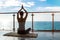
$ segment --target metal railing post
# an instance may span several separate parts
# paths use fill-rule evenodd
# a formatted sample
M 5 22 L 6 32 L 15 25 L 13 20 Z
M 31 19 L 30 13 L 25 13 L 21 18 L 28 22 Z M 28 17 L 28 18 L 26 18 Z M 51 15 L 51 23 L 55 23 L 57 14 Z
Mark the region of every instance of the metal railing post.
M 13 30 L 15 33 L 15 14 L 13 14 Z
M 54 34 L 54 13 L 52 13 L 52 34 Z
M 34 14 L 32 12 L 32 33 L 34 29 L 33 24 L 33 18 Z

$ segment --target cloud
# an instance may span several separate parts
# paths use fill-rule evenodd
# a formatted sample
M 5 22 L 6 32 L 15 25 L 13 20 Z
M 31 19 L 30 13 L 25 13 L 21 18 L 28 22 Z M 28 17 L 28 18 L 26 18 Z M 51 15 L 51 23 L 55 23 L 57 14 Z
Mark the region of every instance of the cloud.
M 0 8 L 1 6 L 4 7 L 16 6 L 21 6 L 22 4 L 26 7 L 30 7 L 34 5 L 34 2 L 23 2 L 20 0 L 8 0 L 2 1 L 0 0 Z
M 31 6 L 35 5 L 34 2 L 27 2 L 27 4 Z
M 19 1 L 15 0 L 0 0 L 0 9 L 1 9 L 13 6 L 19 6 L 20 5 Z
M 25 2 L 21 0 L 0 0 L 0 12 L 4 12 L 7 11 L 5 12 L 10 11 L 8 12 L 12 11 L 16 11 L 19 10 L 21 5 L 23 4 L 24 7 L 31 7 L 35 5 L 35 2 L 31 1 L 27 2 L 29 1 Z M 4 9 L 4 10 L 3 11 L 3 9 Z
M 60 11 L 60 7 L 37 7 L 36 10 L 39 11 Z
M 30 7 L 35 5 L 35 3 L 33 2 L 28 2 L 24 3 L 20 3 L 27 7 Z
M 20 4 L 20 2 L 16 0 L 9 0 L 5 1 L 4 7 L 5 6 L 19 6 Z
M 44 2 L 44 1 L 48 1 L 46 0 L 38 0 Z

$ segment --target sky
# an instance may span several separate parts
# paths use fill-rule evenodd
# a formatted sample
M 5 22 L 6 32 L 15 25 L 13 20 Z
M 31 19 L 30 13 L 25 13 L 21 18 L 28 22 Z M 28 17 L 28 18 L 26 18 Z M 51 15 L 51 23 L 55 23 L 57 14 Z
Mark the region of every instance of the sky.
M 34 10 L 34 12 L 39 11 L 37 12 L 44 11 L 60 11 L 60 0 L 0 0 L 0 12 L 16 12 L 20 9 L 22 4 L 23 4 L 24 8 L 29 12 L 33 12 Z

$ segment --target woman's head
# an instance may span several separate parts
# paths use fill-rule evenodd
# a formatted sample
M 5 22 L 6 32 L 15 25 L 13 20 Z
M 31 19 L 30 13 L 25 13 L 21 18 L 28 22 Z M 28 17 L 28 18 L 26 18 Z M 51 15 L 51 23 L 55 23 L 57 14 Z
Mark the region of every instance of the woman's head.
M 20 11 L 20 15 L 23 16 L 24 12 L 22 11 Z

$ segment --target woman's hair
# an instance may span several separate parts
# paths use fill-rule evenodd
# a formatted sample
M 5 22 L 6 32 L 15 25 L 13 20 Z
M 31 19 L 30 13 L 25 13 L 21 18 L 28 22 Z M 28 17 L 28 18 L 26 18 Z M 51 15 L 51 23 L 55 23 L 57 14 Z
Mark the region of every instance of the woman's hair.
M 23 15 L 24 12 L 22 11 L 20 11 L 20 15 Z

